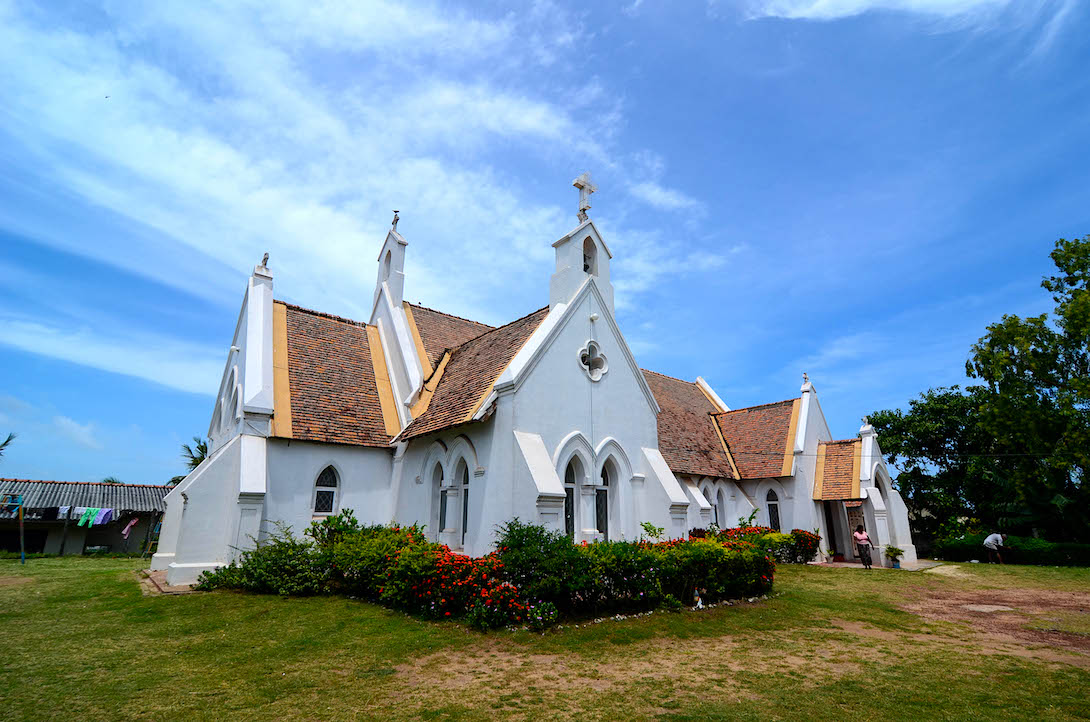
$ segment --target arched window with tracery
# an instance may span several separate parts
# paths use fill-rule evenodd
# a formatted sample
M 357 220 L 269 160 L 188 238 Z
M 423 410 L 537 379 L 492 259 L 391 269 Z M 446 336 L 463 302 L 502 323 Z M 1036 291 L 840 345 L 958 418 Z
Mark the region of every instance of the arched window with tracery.
M 767 510 L 769 522 L 769 526 L 777 532 L 781 531 L 780 513 L 778 496 L 774 490 L 769 489 L 766 495 Z
M 331 466 L 327 466 L 319 475 L 315 483 L 315 487 L 313 509 L 315 514 L 333 514 L 336 508 L 338 485 L 338 478 L 336 470 Z

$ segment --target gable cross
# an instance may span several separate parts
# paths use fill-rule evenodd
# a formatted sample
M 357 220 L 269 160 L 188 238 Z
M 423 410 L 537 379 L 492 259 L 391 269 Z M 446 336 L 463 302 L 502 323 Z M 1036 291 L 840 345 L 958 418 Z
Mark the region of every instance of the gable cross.
M 590 179 L 589 173 L 585 172 L 574 180 L 572 185 L 579 189 L 580 193 L 578 219 L 585 222 L 588 218 L 586 211 L 591 208 L 590 199 L 590 195 L 598 190 L 597 186 Z

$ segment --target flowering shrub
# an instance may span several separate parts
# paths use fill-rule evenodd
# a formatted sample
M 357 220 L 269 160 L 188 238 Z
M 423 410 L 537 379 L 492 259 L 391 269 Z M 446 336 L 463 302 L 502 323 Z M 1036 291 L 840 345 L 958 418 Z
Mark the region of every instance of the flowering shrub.
M 492 629 L 523 621 L 528 608 L 519 601 L 520 597 L 518 589 L 511 583 L 491 580 L 481 588 L 479 597 L 475 597 L 467 615 L 467 622 L 472 626 L 479 629 Z
M 328 560 L 332 585 L 339 591 L 373 600 L 379 600 L 382 588 L 386 585 L 387 571 L 395 556 L 402 548 L 428 543 L 419 527 L 370 526 L 336 537 L 328 547 L 319 546 L 320 550 L 327 549 L 323 557 Z
M 794 538 L 793 550 L 795 563 L 806 563 L 812 561 L 816 556 L 821 538 L 818 534 L 800 529 L 793 529 L 791 533 Z
M 815 533 L 795 528 L 788 534 L 781 533 L 768 527 L 746 525 L 725 529 L 708 529 L 696 528 L 689 531 L 689 539 L 705 538 L 712 536 L 721 541 L 749 541 L 759 548 L 771 554 L 776 561 L 782 563 L 806 563 L 813 560 L 817 552 L 821 537 Z
M 556 625 L 559 619 L 559 611 L 553 603 L 549 602 L 537 602 L 527 605 L 525 612 L 525 618 L 528 625 L 531 630 L 540 632 Z
M 241 556 L 240 561 L 201 576 L 199 589 L 230 588 L 287 595 L 345 592 L 433 619 L 463 618 L 472 627 L 486 629 L 524 623 L 539 631 L 556 624 L 561 614 L 584 616 L 607 611 L 638 611 L 692 600 L 697 589 L 705 602 L 762 594 L 771 588 L 775 564 L 758 543 L 767 537 L 750 534 L 745 538 L 726 533 L 685 540 L 586 543 L 575 545 L 561 533 L 515 520 L 501 527 L 496 551 L 483 557 L 470 557 L 428 540 L 419 526 L 360 526 L 349 511 L 314 524 L 306 531 L 311 540 L 295 538 L 285 529 Z

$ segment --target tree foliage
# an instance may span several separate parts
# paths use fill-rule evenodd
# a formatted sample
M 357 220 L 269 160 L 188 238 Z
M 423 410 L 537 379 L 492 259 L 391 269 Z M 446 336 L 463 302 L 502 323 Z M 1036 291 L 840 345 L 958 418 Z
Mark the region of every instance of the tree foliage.
M 186 464 L 187 468 L 191 471 L 195 469 L 207 458 L 208 450 L 207 441 L 201 437 L 196 436 L 192 437 L 194 445 L 182 444 L 182 457 Z
M 1090 539 L 1090 490 L 1085 482 L 1090 459 L 1090 238 L 1057 241 L 1051 255 L 1057 271 L 1041 282 L 1056 304 L 1052 313 L 1024 318 L 1010 314 L 988 327 L 984 336 L 971 348 L 965 372 L 983 385 L 928 390 L 911 403 L 907 412 L 889 409 L 871 415 L 885 451 L 900 470 L 897 483 L 914 518 L 914 528 L 928 537 L 947 519 L 970 515 L 993 527 L 1027 534 L 1034 531 L 1059 540 Z
M 5 450 L 16 437 L 16 434 L 10 432 L 3 442 L 0 442 L 0 457 L 2 457 Z

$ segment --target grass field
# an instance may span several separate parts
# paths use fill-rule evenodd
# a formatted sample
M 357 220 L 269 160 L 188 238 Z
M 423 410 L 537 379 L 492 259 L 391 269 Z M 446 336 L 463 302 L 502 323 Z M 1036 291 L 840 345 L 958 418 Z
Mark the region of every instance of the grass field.
M 775 598 L 759 603 L 570 627 L 540 637 L 526 632 L 476 633 L 456 624 L 424 622 L 369 604 L 341 598 L 285 599 L 222 592 L 172 596 L 144 596 L 137 579 L 139 560 L 70 559 L 0 561 L 0 717 L 8 719 L 483 719 L 501 716 L 534 719 L 803 719 L 807 720 L 916 719 L 1046 720 L 1090 717 L 1090 570 L 948 565 L 926 572 L 781 566 L 777 573 Z

